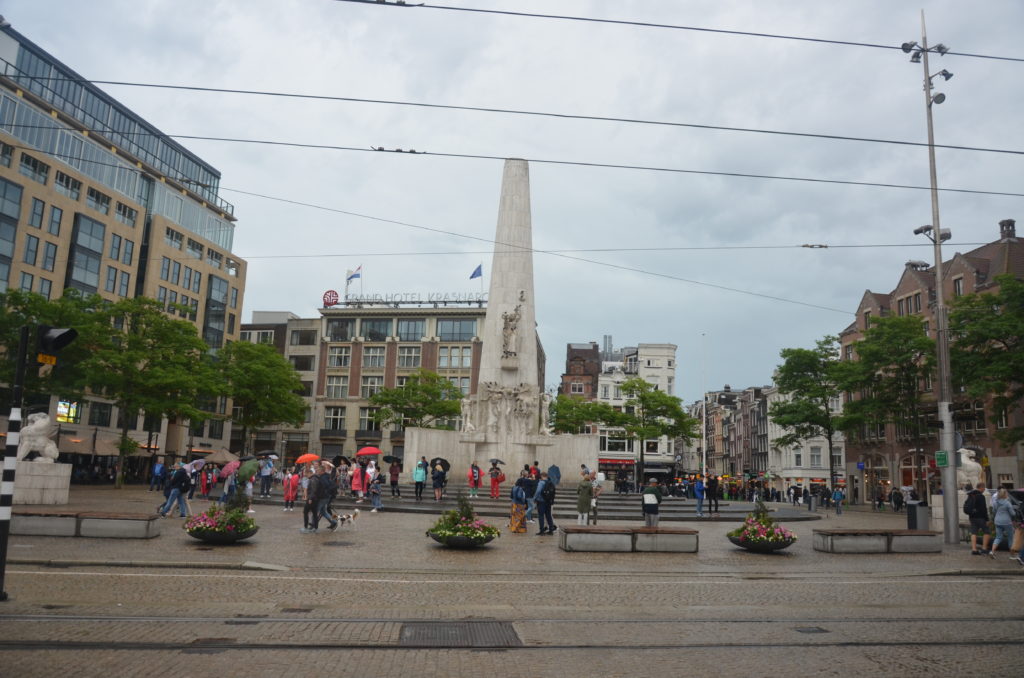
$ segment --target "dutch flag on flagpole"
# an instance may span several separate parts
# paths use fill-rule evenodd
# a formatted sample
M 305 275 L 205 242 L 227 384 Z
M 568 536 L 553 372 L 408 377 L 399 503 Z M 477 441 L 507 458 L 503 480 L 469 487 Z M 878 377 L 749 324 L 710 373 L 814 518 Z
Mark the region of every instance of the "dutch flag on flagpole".
M 361 278 L 361 271 L 362 267 L 361 264 L 358 268 L 353 271 L 349 269 L 346 280 L 346 284 L 357 278 Z

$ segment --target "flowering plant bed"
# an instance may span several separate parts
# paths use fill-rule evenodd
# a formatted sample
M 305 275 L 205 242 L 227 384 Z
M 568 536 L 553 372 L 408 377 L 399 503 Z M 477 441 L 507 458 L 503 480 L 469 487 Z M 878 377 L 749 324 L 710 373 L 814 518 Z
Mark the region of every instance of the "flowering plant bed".
M 741 527 L 729 532 L 727 536 L 732 543 L 749 550 L 759 552 L 768 552 L 786 548 L 797 540 L 797 536 L 786 528 L 775 523 L 769 515 L 768 511 L 763 502 L 758 501 L 753 512 L 748 514 Z
M 472 506 L 465 497 L 459 495 L 457 509 L 445 512 L 425 534 L 436 541 L 450 547 L 461 548 L 470 548 L 482 545 L 500 536 L 500 529 L 486 523 L 478 518 Z
M 213 506 L 205 512 L 191 517 L 183 525 L 183 529 L 194 538 L 213 543 L 229 543 L 247 538 L 255 534 L 258 529 L 253 518 L 249 517 L 243 509 L 225 509 L 219 506 Z

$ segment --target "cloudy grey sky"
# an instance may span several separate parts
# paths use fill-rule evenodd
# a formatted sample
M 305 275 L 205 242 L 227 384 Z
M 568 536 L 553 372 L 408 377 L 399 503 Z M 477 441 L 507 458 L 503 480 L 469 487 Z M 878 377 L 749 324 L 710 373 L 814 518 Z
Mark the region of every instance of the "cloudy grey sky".
M 897 50 L 688 31 L 319 0 L 90 0 L 7 1 L 0 10 L 15 28 L 88 78 L 525 110 L 924 142 L 926 138 L 922 69 Z M 933 258 L 913 229 L 932 220 L 928 191 L 533 163 L 531 167 L 534 243 L 538 250 L 605 250 L 565 253 L 635 271 L 539 253 L 535 256 L 538 328 L 547 353 L 549 385 L 563 369 L 565 344 L 613 335 L 616 346 L 658 341 L 678 344 L 678 394 L 690 403 L 706 388 L 768 384 L 781 347 L 806 346 L 847 326 L 865 289 L 890 291 L 906 260 Z M 222 172 L 223 197 L 237 207 L 236 253 L 249 261 L 244 320 L 255 310 L 287 310 L 311 318 L 325 289 L 343 290 L 345 270 L 363 265 L 365 293 L 480 291 L 468 275 L 480 261 L 488 269 L 487 245 L 477 240 L 245 195 L 244 191 L 486 239 L 493 238 L 501 173 L 500 160 L 294 148 L 209 141 L 182 142 Z M 920 147 L 672 127 L 341 102 L 103 86 L 166 133 L 358 147 L 414 148 L 420 151 L 788 176 L 928 186 L 927 151 Z M 943 42 L 955 52 L 1023 58 L 1024 4 L 1014 0 L 893 2 L 889 0 L 851 2 L 678 0 L 449 0 L 455 6 L 626 20 L 892 45 L 921 38 L 920 8 L 927 13 L 929 43 Z M 956 74 L 937 88 L 949 98 L 935 109 L 936 143 L 1023 151 L 1021 62 L 948 55 L 931 63 Z M 938 180 L 941 187 L 1024 193 L 1021 155 L 938 149 Z M 943 192 L 942 225 L 953 230 L 952 251 L 997 238 L 999 219 L 1024 217 L 1024 198 Z M 778 248 L 805 243 L 829 244 L 829 249 Z

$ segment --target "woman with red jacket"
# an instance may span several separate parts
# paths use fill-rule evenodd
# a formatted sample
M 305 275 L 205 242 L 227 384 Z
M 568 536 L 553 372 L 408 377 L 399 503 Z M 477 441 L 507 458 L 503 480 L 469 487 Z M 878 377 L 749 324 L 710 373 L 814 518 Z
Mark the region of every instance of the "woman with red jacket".
M 283 511 L 293 511 L 295 501 L 297 497 L 299 484 L 299 477 L 295 472 L 293 467 L 289 467 L 283 479 L 283 487 L 285 506 Z
M 493 499 L 500 499 L 500 485 L 506 478 L 496 462 L 492 462 L 492 467 L 489 469 L 488 474 L 490 478 L 490 497 Z

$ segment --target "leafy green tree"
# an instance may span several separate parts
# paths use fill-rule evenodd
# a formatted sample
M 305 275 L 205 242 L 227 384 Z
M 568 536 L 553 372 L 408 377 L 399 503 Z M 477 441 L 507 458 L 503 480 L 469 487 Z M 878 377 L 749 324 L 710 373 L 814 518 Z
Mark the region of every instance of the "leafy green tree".
M 657 389 L 651 384 L 640 378 L 633 378 L 622 382 L 621 390 L 627 396 L 621 424 L 626 431 L 639 445 L 640 453 L 637 479 L 643 480 L 645 464 L 644 441 L 667 436 L 670 440 L 678 438 L 695 439 L 699 434 L 697 430 L 699 421 L 684 412 L 680 399 Z
M 420 370 L 408 376 L 404 386 L 393 389 L 384 389 L 373 395 L 370 399 L 371 404 L 379 409 L 374 414 L 374 420 L 383 425 L 426 428 L 444 428 L 443 421 L 460 416 L 463 395 L 460 389 L 446 378 L 428 370 Z
M 992 396 L 996 410 L 995 421 L 1000 413 L 1019 408 L 1024 400 L 1024 282 L 1009 275 L 1003 275 L 996 278 L 999 288 L 998 292 L 961 296 L 951 303 L 950 328 L 951 336 L 956 338 L 951 347 L 951 363 L 957 383 L 962 383 L 972 397 Z M 997 432 L 997 437 L 1007 445 L 1024 440 L 1024 426 L 1014 426 Z
M 924 381 L 932 375 L 935 356 L 935 342 L 926 335 L 923 320 L 919 315 L 872 318 L 872 326 L 865 330 L 863 339 L 853 345 L 858 360 L 840 362 L 835 371 L 838 385 L 841 390 L 860 395 L 845 406 L 844 427 L 849 431 L 862 430 L 867 425 L 892 424 L 906 432 L 912 439 L 918 440 L 924 432 L 922 412 Z
M 128 435 L 130 418 L 138 416 L 140 412 L 172 418 L 204 419 L 208 416 L 195 405 L 203 395 L 224 391 L 206 357 L 208 347 L 197 335 L 195 325 L 169 317 L 158 301 L 141 297 L 125 299 L 100 307 L 95 312 L 105 330 L 90 347 L 90 355 L 81 362 L 92 390 L 112 400 L 122 415 L 119 468 L 116 486 L 121 488 L 126 456 L 138 446 Z
M 602 424 L 608 426 L 621 426 L 624 422 L 622 414 L 606 403 L 597 401 L 588 401 L 583 398 L 560 394 L 552 401 L 550 419 L 552 430 L 558 433 L 581 433 L 587 424 Z
M 12 384 L 16 367 L 20 328 L 27 325 L 30 329 L 30 343 L 26 348 L 27 368 L 23 386 L 26 403 L 46 403 L 52 393 L 72 399 L 80 398 L 88 385 L 88 375 L 83 363 L 106 330 L 99 316 L 94 311 L 105 303 L 98 295 L 83 296 L 75 290 L 68 289 L 59 299 L 49 300 L 39 294 L 17 290 L 9 290 L 0 296 L 0 343 L 3 353 L 0 357 L 0 383 Z M 79 334 L 75 341 L 62 350 L 56 366 L 51 369 L 36 370 L 35 355 L 36 328 L 40 325 L 75 329 Z
M 299 394 L 302 388 L 302 383 L 293 366 L 270 344 L 257 344 L 239 341 L 230 343 L 218 352 L 215 365 L 225 386 L 225 394 L 232 398 L 234 407 L 233 422 L 241 427 L 245 453 L 250 451 L 250 434 L 259 428 L 276 424 L 289 424 L 295 427 L 303 426 L 305 416 L 305 402 Z
M 772 403 L 768 413 L 776 423 L 788 432 L 773 441 L 777 445 L 789 447 L 809 438 L 823 437 L 827 440 L 829 460 L 830 486 L 835 486 L 836 473 L 833 456 L 834 436 L 845 427 L 845 419 L 842 413 L 833 411 L 831 404 L 837 401 L 842 392 L 839 387 L 837 370 L 841 367 L 837 336 L 827 336 L 817 342 L 814 349 L 796 348 L 785 348 L 780 353 L 783 363 L 777 367 L 774 381 L 780 393 L 788 396 L 787 400 Z

